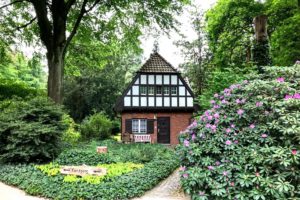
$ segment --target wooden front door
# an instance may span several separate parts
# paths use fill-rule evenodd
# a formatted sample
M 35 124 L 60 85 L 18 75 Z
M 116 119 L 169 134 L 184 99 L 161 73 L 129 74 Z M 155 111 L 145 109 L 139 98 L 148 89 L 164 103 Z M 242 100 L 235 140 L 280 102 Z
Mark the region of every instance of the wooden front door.
M 168 117 L 160 117 L 158 118 L 157 119 L 157 137 L 158 143 L 170 144 L 170 118 Z

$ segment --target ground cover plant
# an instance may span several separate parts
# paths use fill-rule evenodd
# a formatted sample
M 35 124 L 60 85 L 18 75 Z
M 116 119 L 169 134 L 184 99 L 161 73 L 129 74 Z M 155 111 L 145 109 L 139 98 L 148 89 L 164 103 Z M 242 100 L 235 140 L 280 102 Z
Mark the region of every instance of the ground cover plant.
M 291 67 L 267 67 L 264 74 L 258 75 L 253 75 L 247 80 L 231 86 L 219 94 L 215 94 L 211 102 L 211 109 L 206 111 L 185 131 L 180 136 L 180 146 L 176 149 L 181 161 L 181 167 L 182 183 L 185 191 L 191 195 L 193 199 L 298 199 L 300 195 L 300 120 L 300 65 Z
M 146 144 L 121 144 L 111 140 L 101 141 L 102 142 L 95 141 L 88 143 L 79 145 L 69 150 L 64 151 L 55 159 L 50 163 L 40 165 L 34 164 L 0 165 L 0 180 L 8 184 L 16 186 L 30 194 L 41 196 L 52 199 L 127 199 L 141 195 L 146 191 L 152 188 L 160 181 L 165 178 L 177 168 L 179 163 L 172 149 L 160 145 Z M 84 177 L 80 177 L 65 175 L 58 173 L 60 166 L 67 165 L 84 165 L 106 167 L 109 173 L 102 177 L 94 177 L 88 176 Z M 96 146 L 108 145 L 108 154 L 99 154 L 96 153 Z

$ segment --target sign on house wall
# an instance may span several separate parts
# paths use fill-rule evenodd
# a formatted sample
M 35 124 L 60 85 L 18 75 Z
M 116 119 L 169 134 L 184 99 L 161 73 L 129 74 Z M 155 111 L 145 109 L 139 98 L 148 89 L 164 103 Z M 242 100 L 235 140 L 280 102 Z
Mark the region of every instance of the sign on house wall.
M 73 175 L 82 176 L 88 175 L 101 176 L 106 174 L 107 172 L 106 168 L 97 167 L 93 167 L 82 165 L 84 166 L 62 166 L 62 168 L 60 170 L 61 174 Z

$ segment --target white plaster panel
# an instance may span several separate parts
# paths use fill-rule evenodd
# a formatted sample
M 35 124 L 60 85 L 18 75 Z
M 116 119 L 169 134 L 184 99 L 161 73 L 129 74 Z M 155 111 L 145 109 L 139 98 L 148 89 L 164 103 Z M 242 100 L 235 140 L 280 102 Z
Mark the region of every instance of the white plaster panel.
M 162 83 L 162 75 L 156 75 L 156 84 L 161 85 Z
M 189 107 L 193 107 L 193 98 L 192 97 L 188 97 L 187 100 L 187 106 Z
M 183 85 L 182 81 L 179 79 L 179 85 Z
M 156 100 L 156 106 L 157 106 L 161 107 L 162 105 L 162 97 L 157 97 Z
M 131 94 L 131 90 L 130 89 L 127 93 L 127 95 L 130 95 Z
M 184 86 L 180 86 L 179 89 L 179 95 L 181 96 L 185 96 L 185 92 L 186 90 Z
M 139 86 L 132 86 L 132 94 L 135 95 L 139 95 Z
M 177 75 L 172 75 L 171 78 L 171 84 L 173 85 L 177 85 L 177 78 L 178 80 Z
M 172 97 L 172 107 L 177 107 L 178 106 L 177 103 L 178 105 L 177 98 L 178 97 Z
M 191 96 L 190 92 L 187 90 L 187 96 Z
M 169 107 L 170 105 L 170 97 L 164 97 L 164 107 Z
M 170 76 L 168 75 L 164 75 L 164 84 L 170 84 Z
M 140 76 L 141 80 L 141 84 L 146 84 L 147 76 L 148 75 L 142 75 Z
M 185 107 L 185 97 L 180 97 L 179 100 L 179 106 L 181 107 Z
M 139 97 L 132 97 L 133 103 L 132 101 L 133 106 L 139 106 Z
M 139 84 L 139 77 L 135 82 L 135 84 Z
M 153 107 L 154 105 L 154 97 L 148 97 L 148 106 Z
M 141 97 L 141 106 L 147 106 L 147 98 L 145 97 Z
M 148 83 L 150 84 L 154 84 L 154 75 L 148 75 Z
M 131 106 L 131 97 L 125 97 L 124 100 L 124 106 Z

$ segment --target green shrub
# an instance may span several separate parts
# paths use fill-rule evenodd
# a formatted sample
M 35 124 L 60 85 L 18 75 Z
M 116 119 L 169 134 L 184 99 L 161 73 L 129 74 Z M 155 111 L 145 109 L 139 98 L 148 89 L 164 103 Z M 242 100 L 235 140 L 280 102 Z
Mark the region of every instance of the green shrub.
M 91 139 L 93 138 L 102 140 L 105 139 L 109 138 L 111 135 L 112 126 L 112 122 L 109 120 L 107 116 L 102 113 L 96 113 L 93 115 L 88 117 L 82 122 L 81 129 L 81 133 L 84 139 Z
M 40 95 L 44 93 L 42 90 L 38 90 L 34 88 L 30 87 L 24 83 L 23 82 L 19 82 L 14 80 L 0 79 L 0 101 L 7 99 L 12 99 L 10 98 L 16 97 L 25 98 L 29 96 L 35 96 Z
M 56 162 L 62 165 L 83 165 L 81 164 L 89 165 L 107 164 L 121 162 L 146 163 L 156 158 L 165 159 L 171 159 L 174 154 L 173 150 L 170 149 L 158 144 L 128 144 L 126 145 L 110 140 L 99 141 L 93 141 L 88 144 L 81 144 L 74 148 L 65 150 L 57 157 Z M 96 153 L 97 146 L 108 146 L 108 154 L 100 154 Z
M 8 184 L 17 186 L 30 194 L 42 196 L 51 199 L 96 199 L 107 200 L 128 199 L 142 195 L 148 190 L 152 188 L 171 173 L 178 167 L 178 162 L 172 150 L 160 145 L 153 145 L 153 148 L 159 149 L 151 162 L 144 163 L 144 167 L 130 171 L 132 167 L 131 165 L 138 166 L 143 166 L 139 164 L 122 165 L 118 164 L 106 165 L 107 161 L 101 161 L 96 165 L 103 166 L 110 166 L 114 175 L 107 179 L 98 182 L 97 180 L 89 176 L 83 179 L 85 181 L 78 181 L 79 178 L 72 176 L 66 176 L 58 173 L 58 164 L 47 165 L 42 167 L 42 171 L 33 165 L 0 165 L 0 181 L 4 182 Z M 135 148 L 139 148 L 139 146 L 122 144 L 118 144 L 111 141 L 100 141 L 102 143 L 94 142 L 90 145 L 83 145 L 76 150 L 83 149 L 86 151 L 95 151 L 95 146 L 102 145 L 108 145 L 111 154 L 105 154 L 105 155 L 114 157 L 116 156 L 122 159 L 128 149 Z M 68 159 L 68 155 L 63 156 L 53 161 L 55 164 L 59 160 Z M 73 164 L 70 160 L 67 163 L 74 166 L 77 162 L 75 159 Z M 165 151 L 170 155 L 165 157 L 163 153 Z M 69 155 L 71 157 L 75 157 L 79 154 Z M 131 161 L 117 161 L 126 163 Z
M 77 125 L 74 121 L 69 115 L 65 114 L 64 113 L 62 120 L 62 121 L 67 128 L 65 132 L 63 132 L 62 139 L 62 141 L 69 145 L 74 145 L 78 143 L 81 136 L 80 132 L 77 131 Z
M 271 67 L 265 68 L 265 74 L 251 76 L 249 80 L 231 86 L 219 94 L 215 94 L 211 107 L 180 136 L 180 145 L 177 150 L 182 166 L 182 183 L 185 191 L 192 195 L 192 199 L 298 199 L 300 195 L 300 108 L 300 66 L 292 67 Z
M 234 68 L 233 66 L 229 68 L 216 69 L 208 75 L 207 80 L 206 86 L 201 95 L 199 95 L 198 100 L 201 110 L 204 111 L 210 107 L 210 102 L 211 98 L 214 94 L 219 92 L 223 90 L 227 87 L 236 82 L 238 82 L 244 79 L 246 75 L 250 73 L 253 69 L 249 67 L 241 68 Z
M 0 115 L 0 160 L 7 162 L 40 162 L 52 160 L 60 151 L 60 145 L 61 137 L 66 128 L 61 121 L 63 114 L 62 109 L 46 98 L 42 97 L 38 97 L 27 101 L 21 100 L 14 100 L 6 101 L 5 106 L 1 106 Z

